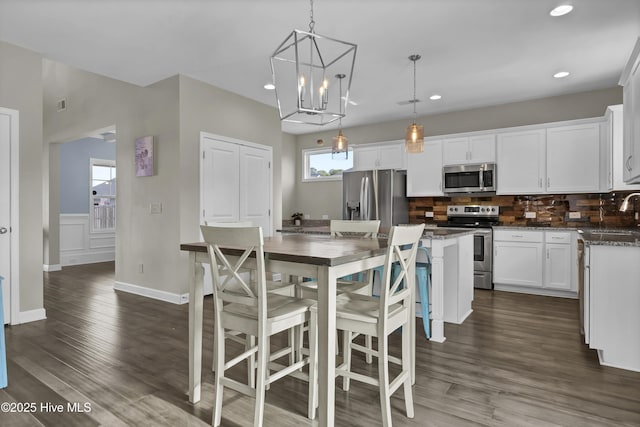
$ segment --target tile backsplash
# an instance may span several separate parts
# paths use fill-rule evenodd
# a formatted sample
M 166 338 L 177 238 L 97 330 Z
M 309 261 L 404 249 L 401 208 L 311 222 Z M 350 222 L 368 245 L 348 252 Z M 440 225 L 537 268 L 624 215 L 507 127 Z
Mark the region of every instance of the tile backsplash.
M 640 222 L 635 217 L 635 213 L 640 211 L 640 200 L 633 198 L 631 207 L 628 211 L 623 213 L 618 211 L 623 199 L 629 192 L 614 192 L 599 194 L 588 194 L 492 196 L 473 197 L 469 196 L 409 198 L 409 205 L 410 223 L 438 224 L 447 221 L 446 206 L 451 205 L 463 205 L 467 204 L 488 205 L 495 205 L 500 207 L 500 221 L 502 225 L 570 227 L 600 227 L 604 228 L 621 227 L 636 227 Z M 524 213 L 535 213 L 535 218 L 526 218 Z M 425 217 L 425 212 L 433 212 L 433 217 Z M 579 214 L 580 218 L 574 218 Z

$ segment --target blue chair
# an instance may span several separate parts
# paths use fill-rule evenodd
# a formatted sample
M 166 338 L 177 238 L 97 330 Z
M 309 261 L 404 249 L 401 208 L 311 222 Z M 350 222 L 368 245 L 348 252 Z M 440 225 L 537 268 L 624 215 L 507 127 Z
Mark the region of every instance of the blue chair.
M 428 248 L 419 246 L 418 251 L 423 251 L 428 262 L 416 262 L 416 282 L 418 285 L 418 289 L 420 297 L 421 308 L 421 312 L 423 323 L 424 332 L 427 339 L 431 338 L 430 329 L 430 315 L 429 292 L 429 288 L 431 276 L 431 260 Z M 399 266 L 394 264 L 393 272 L 394 276 L 399 273 Z M 380 271 L 377 268 L 376 271 Z

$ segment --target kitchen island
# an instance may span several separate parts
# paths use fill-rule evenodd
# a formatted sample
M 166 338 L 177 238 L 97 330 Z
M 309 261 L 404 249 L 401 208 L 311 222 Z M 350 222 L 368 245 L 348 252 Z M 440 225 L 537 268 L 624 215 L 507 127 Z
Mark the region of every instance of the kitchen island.
M 640 232 L 633 230 L 584 230 L 581 235 L 585 245 L 584 268 L 583 318 L 584 322 L 585 343 L 597 351 L 600 364 L 640 372 Z
M 430 248 L 431 264 L 431 289 L 430 293 L 431 315 L 431 341 L 443 343 L 446 339 L 444 333 L 444 322 L 457 324 L 461 324 L 472 312 L 472 306 L 474 288 L 473 267 L 473 230 L 467 229 L 443 227 L 431 228 L 425 228 L 421 242 L 424 247 Z M 279 231 L 285 234 L 329 234 L 328 228 L 314 226 L 310 227 L 284 227 Z M 419 252 L 417 262 L 426 262 L 423 253 Z M 387 230 L 381 230 L 379 237 L 385 237 Z M 420 313 L 419 309 L 415 312 Z

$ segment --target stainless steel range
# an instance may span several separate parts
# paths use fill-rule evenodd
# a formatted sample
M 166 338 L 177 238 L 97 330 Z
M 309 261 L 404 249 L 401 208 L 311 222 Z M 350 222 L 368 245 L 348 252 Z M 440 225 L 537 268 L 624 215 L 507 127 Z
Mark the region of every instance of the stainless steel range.
M 493 253 L 492 242 L 492 226 L 499 224 L 499 206 L 466 205 L 452 205 L 447 207 L 447 222 L 439 226 L 462 228 L 474 228 L 474 288 L 493 289 L 492 276 L 492 257 Z

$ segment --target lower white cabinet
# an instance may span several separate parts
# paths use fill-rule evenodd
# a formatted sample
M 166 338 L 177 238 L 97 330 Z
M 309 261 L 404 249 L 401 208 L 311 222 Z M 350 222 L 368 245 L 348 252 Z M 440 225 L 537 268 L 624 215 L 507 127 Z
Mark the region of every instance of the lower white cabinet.
M 638 280 L 640 273 L 640 247 L 595 245 L 587 245 L 585 255 L 585 311 L 585 340 L 590 347 L 597 350 L 601 364 L 640 372 L 640 291 Z
M 577 262 L 576 239 L 572 232 L 556 231 L 545 231 L 521 229 L 495 229 L 494 234 L 494 256 L 493 279 L 495 289 L 555 296 L 575 297 L 577 288 L 576 275 Z

